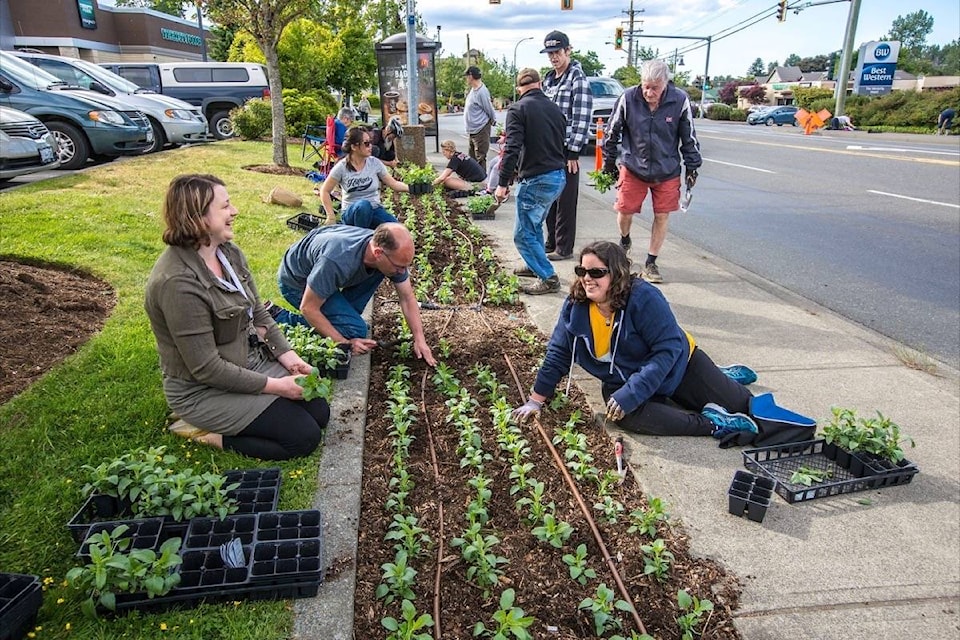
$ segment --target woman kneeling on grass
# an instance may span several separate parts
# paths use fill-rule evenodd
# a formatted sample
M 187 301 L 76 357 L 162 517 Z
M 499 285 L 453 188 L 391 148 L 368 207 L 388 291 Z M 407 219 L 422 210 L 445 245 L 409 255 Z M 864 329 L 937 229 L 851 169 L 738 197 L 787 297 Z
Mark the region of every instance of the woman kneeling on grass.
M 170 427 L 173 433 L 222 449 L 262 459 L 279 460 L 309 455 L 319 445 L 330 411 L 325 399 L 304 401 L 297 377 L 311 373 L 311 367 L 294 351 L 263 306 L 243 253 L 233 242 L 233 223 L 238 213 L 220 179 L 210 175 L 182 175 L 170 182 L 163 209 L 165 250 L 154 266 L 147 283 L 145 306 L 158 346 L 165 398 L 181 420 Z
M 601 381 L 608 419 L 629 430 L 643 434 L 673 436 L 711 436 L 729 443 L 744 444 L 753 440 L 760 424 L 767 437 L 793 440 L 812 433 L 815 421 L 776 406 L 770 393 L 756 397 L 717 366 L 679 325 L 661 291 L 630 271 L 630 259 L 618 244 L 600 241 L 582 248 L 569 296 L 564 303 L 528 402 L 513 411 L 516 420 L 524 420 L 538 412 L 561 380 L 577 364 Z

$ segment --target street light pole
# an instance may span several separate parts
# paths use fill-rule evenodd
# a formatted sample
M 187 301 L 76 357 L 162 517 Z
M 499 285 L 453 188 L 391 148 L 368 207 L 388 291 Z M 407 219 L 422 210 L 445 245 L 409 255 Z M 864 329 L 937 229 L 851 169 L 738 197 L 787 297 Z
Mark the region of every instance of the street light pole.
M 518 46 L 524 41 L 534 39 L 530 36 L 524 38 L 520 40 L 515 44 L 513 56 L 513 65 L 512 65 L 514 85 L 516 84 L 517 64 L 516 66 L 517 50 Z M 513 95 L 513 101 L 516 102 L 516 86 L 514 86 Z

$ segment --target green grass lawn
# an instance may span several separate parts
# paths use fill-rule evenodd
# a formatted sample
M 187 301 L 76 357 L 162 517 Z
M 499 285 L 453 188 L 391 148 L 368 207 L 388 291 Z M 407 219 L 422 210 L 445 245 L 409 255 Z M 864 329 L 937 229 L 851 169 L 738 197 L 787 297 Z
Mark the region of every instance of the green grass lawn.
M 310 182 L 303 178 L 270 175 L 243 170 L 242 166 L 271 163 L 271 145 L 260 142 L 220 142 L 119 161 L 83 172 L 0 193 L 0 256 L 55 262 L 84 270 L 109 282 L 118 292 L 118 304 L 99 335 L 17 397 L 0 407 L 0 572 L 40 575 L 45 584 L 44 601 L 33 638 L 132 638 L 263 639 L 288 637 L 293 623 L 290 602 L 240 602 L 151 615 L 135 615 L 97 621 L 84 618 L 80 612 L 81 595 L 64 584 L 64 575 L 79 562 L 74 556 L 77 549 L 65 525 L 82 503 L 80 489 L 86 481 L 81 465 L 99 463 L 140 447 L 166 444 L 168 451 L 200 471 L 277 466 L 190 443 L 165 432 L 167 409 L 163 396 L 156 348 L 143 307 L 144 286 L 153 264 L 163 249 L 161 203 L 169 180 L 182 173 L 212 173 L 222 178 L 239 213 L 236 242 L 246 253 L 263 297 L 277 297 L 276 272 L 283 251 L 300 236 L 285 227 L 285 220 L 299 210 L 266 204 L 261 200 L 275 186 L 283 186 L 304 198 L 306 212 L 317 210 Z M 319 451 L 308 458 L 284 463 L 280 509 L 308 509 L 315 493 Z M 5 312 L 14 314 L 19 300 L 4 300 Z M 290 146 L 290 157 L 294 162 L 300 158 L 299 148 Z

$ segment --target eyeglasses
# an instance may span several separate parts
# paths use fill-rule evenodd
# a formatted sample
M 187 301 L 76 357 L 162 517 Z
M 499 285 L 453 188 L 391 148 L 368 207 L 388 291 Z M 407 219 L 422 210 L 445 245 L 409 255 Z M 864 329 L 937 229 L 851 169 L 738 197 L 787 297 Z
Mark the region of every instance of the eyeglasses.
M 408 269 L 410 265 L 401 265 L 394 262 L 386 251 L 383 251 L 383 255 L 391 265 L 396 269 L 400 271 L 404 271 Z
M 582 277 L 588 275 L 593 279 L 599 279 L 609 274 L 610 270 L 607 268 L 585 268 L 579 265 L 578 265 L 574 267 L 575 276 Z
M 368 140 L 363 140 L 362 143 L 364 147 L 371 147 L 372 145 L 372 141 Z

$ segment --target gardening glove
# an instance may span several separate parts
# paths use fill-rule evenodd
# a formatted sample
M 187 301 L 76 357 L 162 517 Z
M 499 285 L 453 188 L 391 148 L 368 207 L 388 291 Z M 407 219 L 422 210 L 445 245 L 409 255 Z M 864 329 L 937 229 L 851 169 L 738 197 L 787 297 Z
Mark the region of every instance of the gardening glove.
M 512 415 L 513 419 L 519 423 L 523 423 L 532 417 L 538 416 L 541 409 L 542 409 L 543 403 L 537 401 L 530 397 L 523 405 L 513 410 Z
M 625 414 L 622 408 L 616 400 L 611 396 L 608 401 L 606 407 L 606 417 L 608 420 L 616 422 L 623 418 Z
M 693 188 L 697 180 L 698 174 L 698 169 L 688 170 L 686 176 L 686 187 L 688 190 Z
M 616 181 L 619 180 L 619 170 L 615 162 L 608 162 L 603 165 L 603 172 L 612 178 Z

